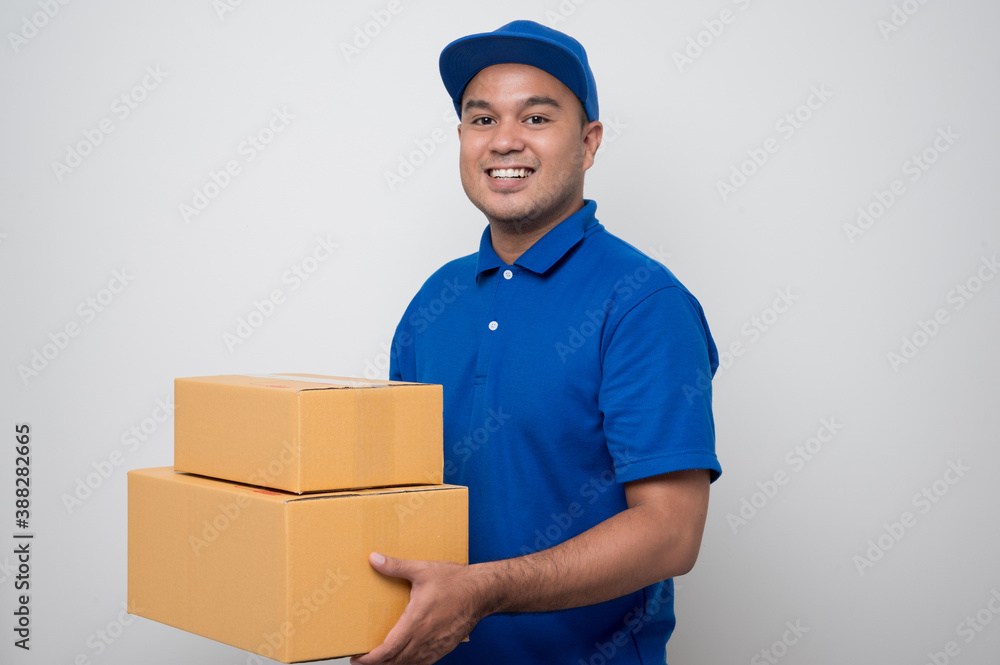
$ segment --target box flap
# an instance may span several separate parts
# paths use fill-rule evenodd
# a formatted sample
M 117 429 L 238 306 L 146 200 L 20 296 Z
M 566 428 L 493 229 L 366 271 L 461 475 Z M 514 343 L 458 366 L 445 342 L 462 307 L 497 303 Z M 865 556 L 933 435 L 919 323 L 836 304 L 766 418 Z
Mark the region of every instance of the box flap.
M 173 467 L 157 467 L 134 471 L 143 475 L 166 477 L 175 477 L 179 481 L 181 476 L 193 483 L 208 486 L 217 486 L 221 483 L 237 491 L 261 496 L 265 500 L 277 503 L 289 503 L 295 501 L 389 494 L 428 491 L 465 490 L 462 486 L 443 484 L 433 484 L 350 489 L 301 494 L 273 488 L 265 488 L 253 485 L 223 480 L 191 473 L 175 471 Z
M 270 374 L 254 374 L 224 375 L 182 378 L 177 380 L 208 381 L 238 385 L 298 391 L 305 390 L 321 390 L 355 388 L 370 388 L 423 385 L 419 383 L 370 379 L 363 379 L 300 373 L 272 373 Z
M 287 503 L 320 499 L 329 499 L 341 497 L 347 497 L 377 495 L 435 491 L 464 490 L 463 486 L 441 484 L 437 485 L 419 485 L 400 487 L 373 488 L 354 490 L 345 490 L 334 492 L 304 495 L 291 494 L 284 500 Z

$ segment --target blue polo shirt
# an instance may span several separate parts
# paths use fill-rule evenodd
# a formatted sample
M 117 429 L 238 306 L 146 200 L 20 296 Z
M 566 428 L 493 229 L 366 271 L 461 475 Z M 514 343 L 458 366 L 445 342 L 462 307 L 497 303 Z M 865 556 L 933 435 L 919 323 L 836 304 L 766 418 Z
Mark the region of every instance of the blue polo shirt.
M 413 299 L 396 329 L 392 347 L 390 379 L 443 384 L 445 482 L 469 486 L 470 563 L 515 557 L 551 547 L 627 508 L 623 483 L 671 471 L 708 468 L 713 481 L 722 473 L 715 451 L 710 381 L 718 365 L 717 352 L 700 304 L 669 270 L 605 230 L 595 217 L 596 203 L 587 200 L 583 208 L 549 231 L 509 266 L 492 249 L 489 226 L 483 233 L 479 252 L 450 262 L 433 274 Z M 442 663 L 664 664 L 664 646 L 675 625 L 671 579 L 605 603 L 547 614 L 490 615 Z

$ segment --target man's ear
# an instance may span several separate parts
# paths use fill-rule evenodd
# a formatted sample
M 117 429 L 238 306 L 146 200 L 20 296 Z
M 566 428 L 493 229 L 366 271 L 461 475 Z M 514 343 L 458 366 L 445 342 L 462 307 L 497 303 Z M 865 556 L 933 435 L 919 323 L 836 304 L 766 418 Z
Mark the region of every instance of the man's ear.
M 596 153 L 601 144 L 603 136 L 603 124 L 599 121 L 593 121 L 584 127 L 582 139 L 585 153 L 584 156 L 584 170 L 590 169 L 594 162 Z

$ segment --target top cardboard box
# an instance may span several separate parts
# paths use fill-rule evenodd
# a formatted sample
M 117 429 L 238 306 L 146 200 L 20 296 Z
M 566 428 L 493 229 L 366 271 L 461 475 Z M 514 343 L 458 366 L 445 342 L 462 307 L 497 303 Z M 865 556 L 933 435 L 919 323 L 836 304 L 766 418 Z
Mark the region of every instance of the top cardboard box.
M 267 375 L 229 375 L 175 379 L 175 470 L 298 493 L 415 484 L 439 484 L 443 482 L 442 387 L 438 385 L 355 379 L 307 374 L 275 374 Z

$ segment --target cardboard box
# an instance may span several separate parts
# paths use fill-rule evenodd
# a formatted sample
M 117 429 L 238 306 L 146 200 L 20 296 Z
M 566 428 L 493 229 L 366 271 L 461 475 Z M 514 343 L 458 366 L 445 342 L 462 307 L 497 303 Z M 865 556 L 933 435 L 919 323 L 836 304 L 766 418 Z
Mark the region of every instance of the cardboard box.
M 283 375 L 234 375 L 175 379 L 175 440 L 174 463 L 176 470 L 299 493 L 365 487 L 443 483 L 442 387 L 438 385 L 351 379 L 302 374 Z
M 409 582 L 375 573 L 366 559 L 371 551 L 410 559 L 468 562 L 467 488 L 447 485 L 345 491 L 302 496 L 174 472 L 169 466 L 128 472 L 128 606 L 132 613 L 287 663 L 366 653 L 383 641 L 409 601 Z

